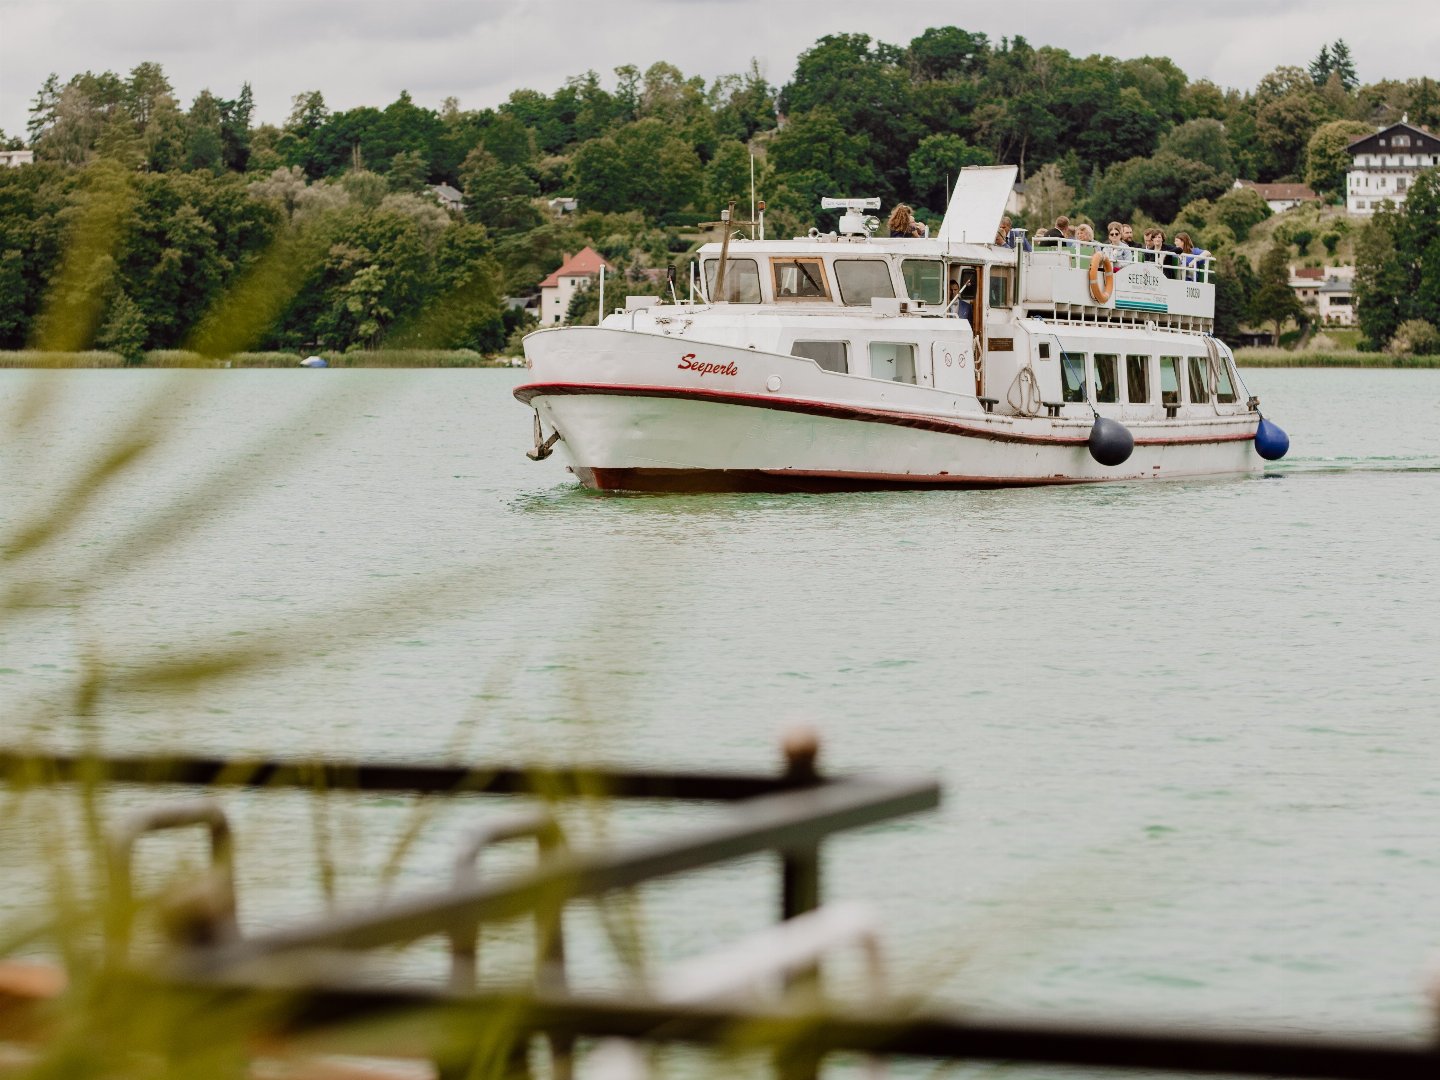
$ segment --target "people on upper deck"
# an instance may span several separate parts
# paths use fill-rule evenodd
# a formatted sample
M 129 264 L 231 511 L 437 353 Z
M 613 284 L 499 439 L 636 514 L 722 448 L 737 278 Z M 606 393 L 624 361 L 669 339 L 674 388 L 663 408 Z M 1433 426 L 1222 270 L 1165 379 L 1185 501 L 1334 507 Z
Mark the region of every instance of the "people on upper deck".
M 1177 277 L 1179 272 L 1178 261 L 1178 253 L 1174 247 L 1166 244 L 1164 231 L 1156 226 L 1145 230 L 1144 235 L 1144 260 L 1160 264 L 1163 272 L 1169 277 Z
M 1100 247 L 1094 243 L 1093 227 L 1087 223 L 1080 223 L 1073 229 L 1072 256 L 1072 266 L 1088 266 L 1093 255 Z
M 1016 230 L 1012 228 L 1012 220 L 1008 215 L 1002 217 L 994 243 L 998 246 L 1014 249 L 1016 245 Z M 1032 247 L 1028 238 L 1021 236 L 1021 240 L 1024 251 L 1031 251 Z
M 1142 246 L 1135 241 L 1133 226 L 1128 223 L 1121 223 L 1121 238 L 1123 243 L 1128 247 L 1134 249 L 1138 249 Z
M 1123 240 L 1123 230 L 1127 227 L 1117 221 L 1111 221 L 1107 227 L 1107 242 L 1106 249 L 1112 260 L 1116 265 L 1131 261 L 1131 254 L 1129 246 Z
M 907 204 L 901 203 L 896 205 L 888 221 L 889 232 L 890 238 L 918 238 L 928 236 L 928 227 L 914 218 L 912 208 Z
M 1068 239 L 1074 237 L 1076 231 L 1072 228 L 1069 217 L 1061 214 L 1055 221 L 1054 228 L 1059 237 Z
M 1175 243 L 1180 254 L 1179 259 L 1184 279 L 1190 281 L 1209 281 L 1209 262 L 1210 254 L 1207 250 L 1195 246 L 1188 232 L 1181 231 L 1176 234 Z

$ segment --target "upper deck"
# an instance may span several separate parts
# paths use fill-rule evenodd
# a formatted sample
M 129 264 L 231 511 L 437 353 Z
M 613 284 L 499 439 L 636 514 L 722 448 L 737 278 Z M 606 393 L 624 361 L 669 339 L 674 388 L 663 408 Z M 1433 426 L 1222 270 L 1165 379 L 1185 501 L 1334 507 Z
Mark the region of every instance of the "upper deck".
M 876 307 L 922 315 L 944 315 L 951 282 L 963 284 L 967 306 L 989 319 L 1007 312 L 1018 318 L 1034 316 L 1065 323 L 1132 325 L 1151 323 L 1170 329 L 1206 333 L 1212 330 L 1215 288 L 1213 262 L 1207 255 L 1184 265 L 1175 254 L 1048 238 L 1036 241 L 1032 251 L 992 244 L 963 243 L 936 238 L 884 239 L 830 234 L 780 241 L 731 240 L 728 248 L 723 298 L 717 288 L 722 244 L 708 243 L 699 251 L 701 272 L 693 286 L 703 302 L 788 307 L 811 316 L 827 309 Z

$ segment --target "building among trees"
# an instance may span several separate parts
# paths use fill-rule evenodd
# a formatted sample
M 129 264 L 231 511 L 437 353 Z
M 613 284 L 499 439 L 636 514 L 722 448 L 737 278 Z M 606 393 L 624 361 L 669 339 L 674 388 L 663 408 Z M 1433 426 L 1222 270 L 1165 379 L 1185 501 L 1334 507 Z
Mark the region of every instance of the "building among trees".
M 575 255 L 565 254 L 561 265 L 540 283 L 540 318 L 543 325 L 564 324 L 572 300 L 578 290 L 591 287 L 599 276 L 602 265 L 611 274 L 615 268 L 589 245 Z
M 1313 322 L 1326 326 L 1356 326 L 1354 299 L 1354 268 L 1342 266 L 1330 267 L 1292 267 L 1290 284 L 1300 302 L 1309 310 Z
M 1280 213 L 1297 207 L 1305 203 L 1320 201 L 1320 196 L 1305 184 L 1295 183 L 1257 183 L 1249 180 L 1237 179 L 1234 184 L 1235 189 L 1251 189 L 1260 194 L 1272 213 Z
M 1409 124 L 1408 118 L 1353 141 L 1347 146 L 1353 160 L 1347 179 L 1347 212 L 1368 217 L 1387 199 L 1398 205 L 1402 204 L 1420 172 L 1440 165 L 1440 137 L 1423 128 Z

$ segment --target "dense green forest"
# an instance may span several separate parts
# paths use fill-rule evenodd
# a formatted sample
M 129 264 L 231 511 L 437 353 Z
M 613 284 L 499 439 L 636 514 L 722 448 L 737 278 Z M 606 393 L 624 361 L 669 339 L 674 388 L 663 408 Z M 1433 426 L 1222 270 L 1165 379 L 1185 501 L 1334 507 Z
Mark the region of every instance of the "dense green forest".
M 664 62 L 576 76 L 551 93 L 519 88 L 497 109 L 421 108 L 405 93 L 391 105 L 331 112 L 319 90 L 299 95 L 285 125 L 254 124 L 250 86 L 225 99 L 204 90 L 184 109 L 159 65 L 47 80 L 34 96 L 27 133 L 7 145 L 34 149 L 36 165 L 0 171 L 0 347 L 109 348 L 137 358 L 145 349 L 185 347 L 215 356 L 245 349 L 342 349 L 417 346 L 502 351 L 527 326 L 502 298 L 526 294 L 569 253 L 589 243 L 634 279 L 628 291 L 647 291 L 638 269 L 686 263 L 697 225 L 732 198 L 748 208 L 752 163 L 774 236 L 816 224 L 821 195 L 865 195 L 912 203 L 921 218 L 939 219 L 948 182 L 964 164 L 1016 163 L 1027 184 L 1027 225 L 1048 224 L 1057 215 L 1187 228 L 1222 259 L 1219 330 L 1296 316 L 1275 280 L 1305 247 L 1279 240 L 1254 266 L 1235 249 L 1269 212 L 1255 192 L 1231 190 L 1234 178 L 1305 181 L 1327 198 L 1342 199 L 1348 140 L 1406 116 L 1415 125 L 1440 125 L 1440 90 L 1430 78 L 1362 84 L 1343 40 L 1303 65 L 1279 67 L 1248 92 L 1191 80 L 1169 59 L 1086 56 L 944 26 L 897 46 L 859 35 L 826 35 L 800 56 L 789 83 L 771 86 L 756 67 L 708 83 Z M 1440 323 L 1440 239 L 1440 194 L 1432 173 L 1417 184 L 1405 207 L 1353 226 L 1363 328 L 1373 348 Z M 464 192 L 464 214 L 443 210 L 427 189 L 443 181 Z M 579 199 L 579 212 L 556 218 L 545 200 L 562 195 Z

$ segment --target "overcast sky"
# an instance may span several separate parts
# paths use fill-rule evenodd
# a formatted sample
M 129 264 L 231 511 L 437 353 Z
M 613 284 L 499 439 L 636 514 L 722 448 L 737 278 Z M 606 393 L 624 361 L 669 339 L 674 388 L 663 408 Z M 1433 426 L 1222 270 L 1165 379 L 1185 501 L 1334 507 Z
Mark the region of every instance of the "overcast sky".
M 1362 82 L 1440 75 L 1440 7 L 1431 0 L 1054 0 L 971 3 L 958 0 L 284 0 L 0 0 L 0 128 L 8 135 L 23 134 L 30 102 L 47 75 L 109 70 L 123 74 L 145 60 L 160 63 L 186 108 L 202 88 L 232 98 L 246 80 L 253 86 L 257 122 L 283 123 L 295 94 L 319 88 L 331 110 L 388 104 L 407 89 L 419 104 L 435 107 L 452 95 L 466 108 L 494 106 L 520 86 L 552 93 L 568 76 L 594 68 L 612 88 L 614 67 L 665 60 L 705 78 L 744 70 L 753 56 L 776 86 L 789 81 L 797 55 L 826 33 L 859 32 L 900 45 L 930 26 L 956 25 L 998 38 L 1017 35 L 1079 55 L 1169 56 L 1192 78 L 1248 89 L 1275 66 L 1308 63 L 1323 44 L 1343 37 L 1350 46 Z

